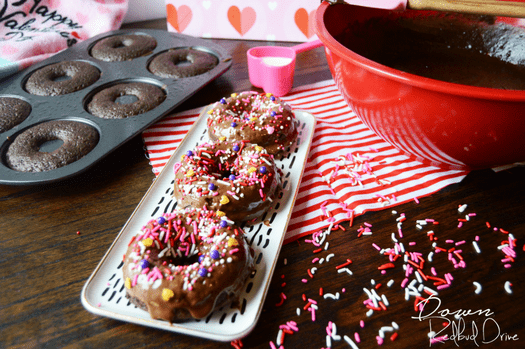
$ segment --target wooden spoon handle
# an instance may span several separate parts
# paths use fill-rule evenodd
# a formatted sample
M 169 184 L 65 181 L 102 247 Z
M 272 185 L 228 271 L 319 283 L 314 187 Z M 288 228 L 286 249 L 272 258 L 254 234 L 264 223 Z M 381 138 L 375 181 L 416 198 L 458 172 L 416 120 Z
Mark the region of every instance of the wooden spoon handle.
M 525 2 L 489 0 L 408 0 L 407 8 L 418 10 L 432 10 L 479 14 L 486 15 L 491 15 L 511 17 L 525 17 Z

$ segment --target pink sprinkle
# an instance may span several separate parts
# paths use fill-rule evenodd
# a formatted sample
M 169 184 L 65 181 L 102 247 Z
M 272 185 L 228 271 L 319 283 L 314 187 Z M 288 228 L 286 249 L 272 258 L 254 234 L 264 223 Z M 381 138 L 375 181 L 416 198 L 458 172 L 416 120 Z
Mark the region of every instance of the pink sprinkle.
M 358 333 L 356 331 L 354 334 L 355 341 L 358 343 L 360 343 L 360 337 Z
M 277 349 L 277 348 L 273 342 L 274 341 L 270 341 L 269 344 L 271 348 L 272 349 Z
M 505 264 L 504 267 L 507 268 L 511 268 L 511 264 Z
M 417 204 L 419 204 L 420 203 L 417 197 L 415 197 L 414 200 L 416 203 Z
M 239 249 L 237 248 L 233 249 L 231 249 L 230 252 L 230 254 L 233 254 L 239 251 Z
M 465 240 L 461 240 L 463 241 L 456 242 L 455 245 L 458 246 L 465 243 Z
M 376 336 L 377 343 L 378 345 L 382 345 L 383 344 L 383 340 L 380 336 Z
M 317 263 L 315 262 L 319 261 L 319 257 L 318 259 L 317 257 L 313 259 L 312 262 L 313 263 Z
M 315 313 L 315 309 L 311 307 L 310 307 L 307 309 L 311 311 L 312 319 L 312 321 L 315 322 L 316 318 Z
M 412 246 L 416 245 L 416 242 L 409 242 L 409 245 Z
M 437 286 L 437 289 L 440 290 L 446 288 L 447 288 L 451 285 L 449 284 L 444 284 Z
M 454 240 L 451 240 L 449 239 L 444 242 L 448 243 L 454 243 Z
M 401 287 L 404 288 L 408 282 L 409 281 L 408 278 L 405 278 L 401 283 Z
M 377 244 L 373 243 L 372 242 L 372 246 L 379 251 L 381 251 L 381 249 Z
M 364 225 L 368 227 L 372 227 L 372 224 L 365 222 Z
M 309 280 L 305 279 L 300 280 L 304 283 L 308 283 L 306 282 Z
M 434 267 L 431 267 L 431 273 L 435 276 L 437 276 L 437 273 Z

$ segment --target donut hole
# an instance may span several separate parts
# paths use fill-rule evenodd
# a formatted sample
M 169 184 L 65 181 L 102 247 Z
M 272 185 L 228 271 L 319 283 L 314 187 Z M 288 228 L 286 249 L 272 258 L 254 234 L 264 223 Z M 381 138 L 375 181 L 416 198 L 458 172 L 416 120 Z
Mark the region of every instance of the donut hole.
M 177 67 L 184 67 L 192 65 L 194 63 L 192 59 L 189 57 L 187 57 L 184 59 L 177 60 L 173 62 Z
M 136 95 L 130 94 L 126 94 L 119 96 L 115 99 L 115 103 L 123 105 L 127 104 L 131 104 L 136 102 L 138 101 L 138 97 Z
M 67 71 L 61 74 L 54 74 L 50 76 L 50 80 L 54 82 L 62 82 L 67 81 L 72 79 L 72 73 L 71 75 L 69 71 Z
M 197 255 L 194 255 L 190 256 L 183 256 L 172 258 L 172 259 L 171 263 L 178 266 L 188 266 L 199 262 L 199 256 Z
M 39 152 L 51 153 L 57 150 L 61 147 L 63 146 L 64 142 L 63 140 L 56 138 L 53 138 L 49 139 L 45 139 L 41 141 L 41 143 L 37 145 L 39 149 Z
M 116 41 L 111 45 L 110 46 L 111 48 L 116 49 L 128 47 L 132 45 L 134 41 L 130 39 L 123 39 L 125 40 Z

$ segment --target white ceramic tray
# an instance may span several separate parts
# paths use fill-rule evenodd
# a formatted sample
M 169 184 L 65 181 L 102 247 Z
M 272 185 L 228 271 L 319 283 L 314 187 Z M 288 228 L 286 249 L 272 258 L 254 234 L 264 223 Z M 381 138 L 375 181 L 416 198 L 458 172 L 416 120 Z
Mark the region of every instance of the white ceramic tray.
M 159 320 L 153 320 L 148 313 L 130 304 L 125 295 L 125 289 L 122 277 L 122 257 L 125 253 L 129 241 L 147 221 L 165 212 L 171 212 L 176 206 L 176 201 L 173 197 L 173 166 L 187 150 L 193 149 L 197 144 L 207 140 L 206 108 L 199 117 L 141 201 L 99 264 L 83 287 L 81 298 L 82 303 L 87 310 L 95 314 L 137 324 L 218 341 L 229 341 L 244 337 L 254 328 L 261 313 L 296 198 L 311 144 L 316 121 L 312 115 L 303 111 L 294 111 L 299 122 L 299 136 L 297 142 L 292 146 L 288 155 L 276 159 L 276 163 L 283 171 L 283 195 L 259 223 L 244 227 L 249 242 L 255 251 L 255 271 L 248 280 L 244 290 L 240 296 L 241 309 L 233 309 L 228 306 L 217 310 L 204 319 L 172 324 Z

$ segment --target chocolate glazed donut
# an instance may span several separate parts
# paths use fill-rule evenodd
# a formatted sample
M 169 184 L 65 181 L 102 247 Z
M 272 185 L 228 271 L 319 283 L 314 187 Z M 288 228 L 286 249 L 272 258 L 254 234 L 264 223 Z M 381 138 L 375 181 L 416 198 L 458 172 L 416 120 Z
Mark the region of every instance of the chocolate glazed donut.
M 149 64 L 148 69 L 155 75 L 165 78 L 172 78 L 176 79 L 190 77 L 202 74 L 214 68 L 218 63 L 217 57 L 209 53 L 190 48 L 180 48 L 176 49 L 171 49 L 156 56 Z
M 151 53 L 158 44 L 154 38 L 147 35 L 130 34 L 128 35 L 115 35 L 101 40 L 95 44 L 91 50 L 91 55 L 97 59 L 108 62 L 112 62 L 130 60 Z
M 212 311 L 230 303 L 234 306 L 239 306 L 239 298 L 245 283 L 253 269 L 253 251 L 245 238 L 243 230 L 225 217 L 219 217 L 215 211 L 188 208 L 184 210 L 178 209 L 171 213 L 166 213 L 156 219 L 152 219 L 130 240 L 122 269 L 126 294 L 132 303 L 149 312 L 152 318 L 175 322 L 191 319 L 202 319 L 209 315 Z
M 43 96 L 54 96 L 68 94 L 82 89 L 95 83 L 100 78 L 100 71 L 95 67 L 89 63 L 81 61 L 65 61 L 46 66 L 36 71 L 30 76 L 25 85 L 26 90 L 31 94 Z
M 9 167 L 15 170 L 23 172 L 40 172 L 52 170 L 66 165 L 78 160 L 90 152 L 96 145 L 99 139 L 99 135 L 96 129 L 84 123 L 65 120 L 51 121 L 42 123 L 30 128 L 18 135 L 8 149 L 6 156 L 7 163 Z M 61 140 L 63 143 L 59 148 L 51 152 L 46 152 L 40 151 L 40 147 L 45 143 L 54 140 Z
M 94 95 L 87 108 L 90 113 L 98 117 L 108 119 L 121 119 L 144 113 L 154 108 L 160 104 L 165 100 L 166 96 L 162 89 L 154 85 L 138 82 L 133 83 L 126 83 L 118 84 L 102 90 Z M 118 97 L 133 96 L 137 98 L 135 102 L 124 104 L 118 103 Z

